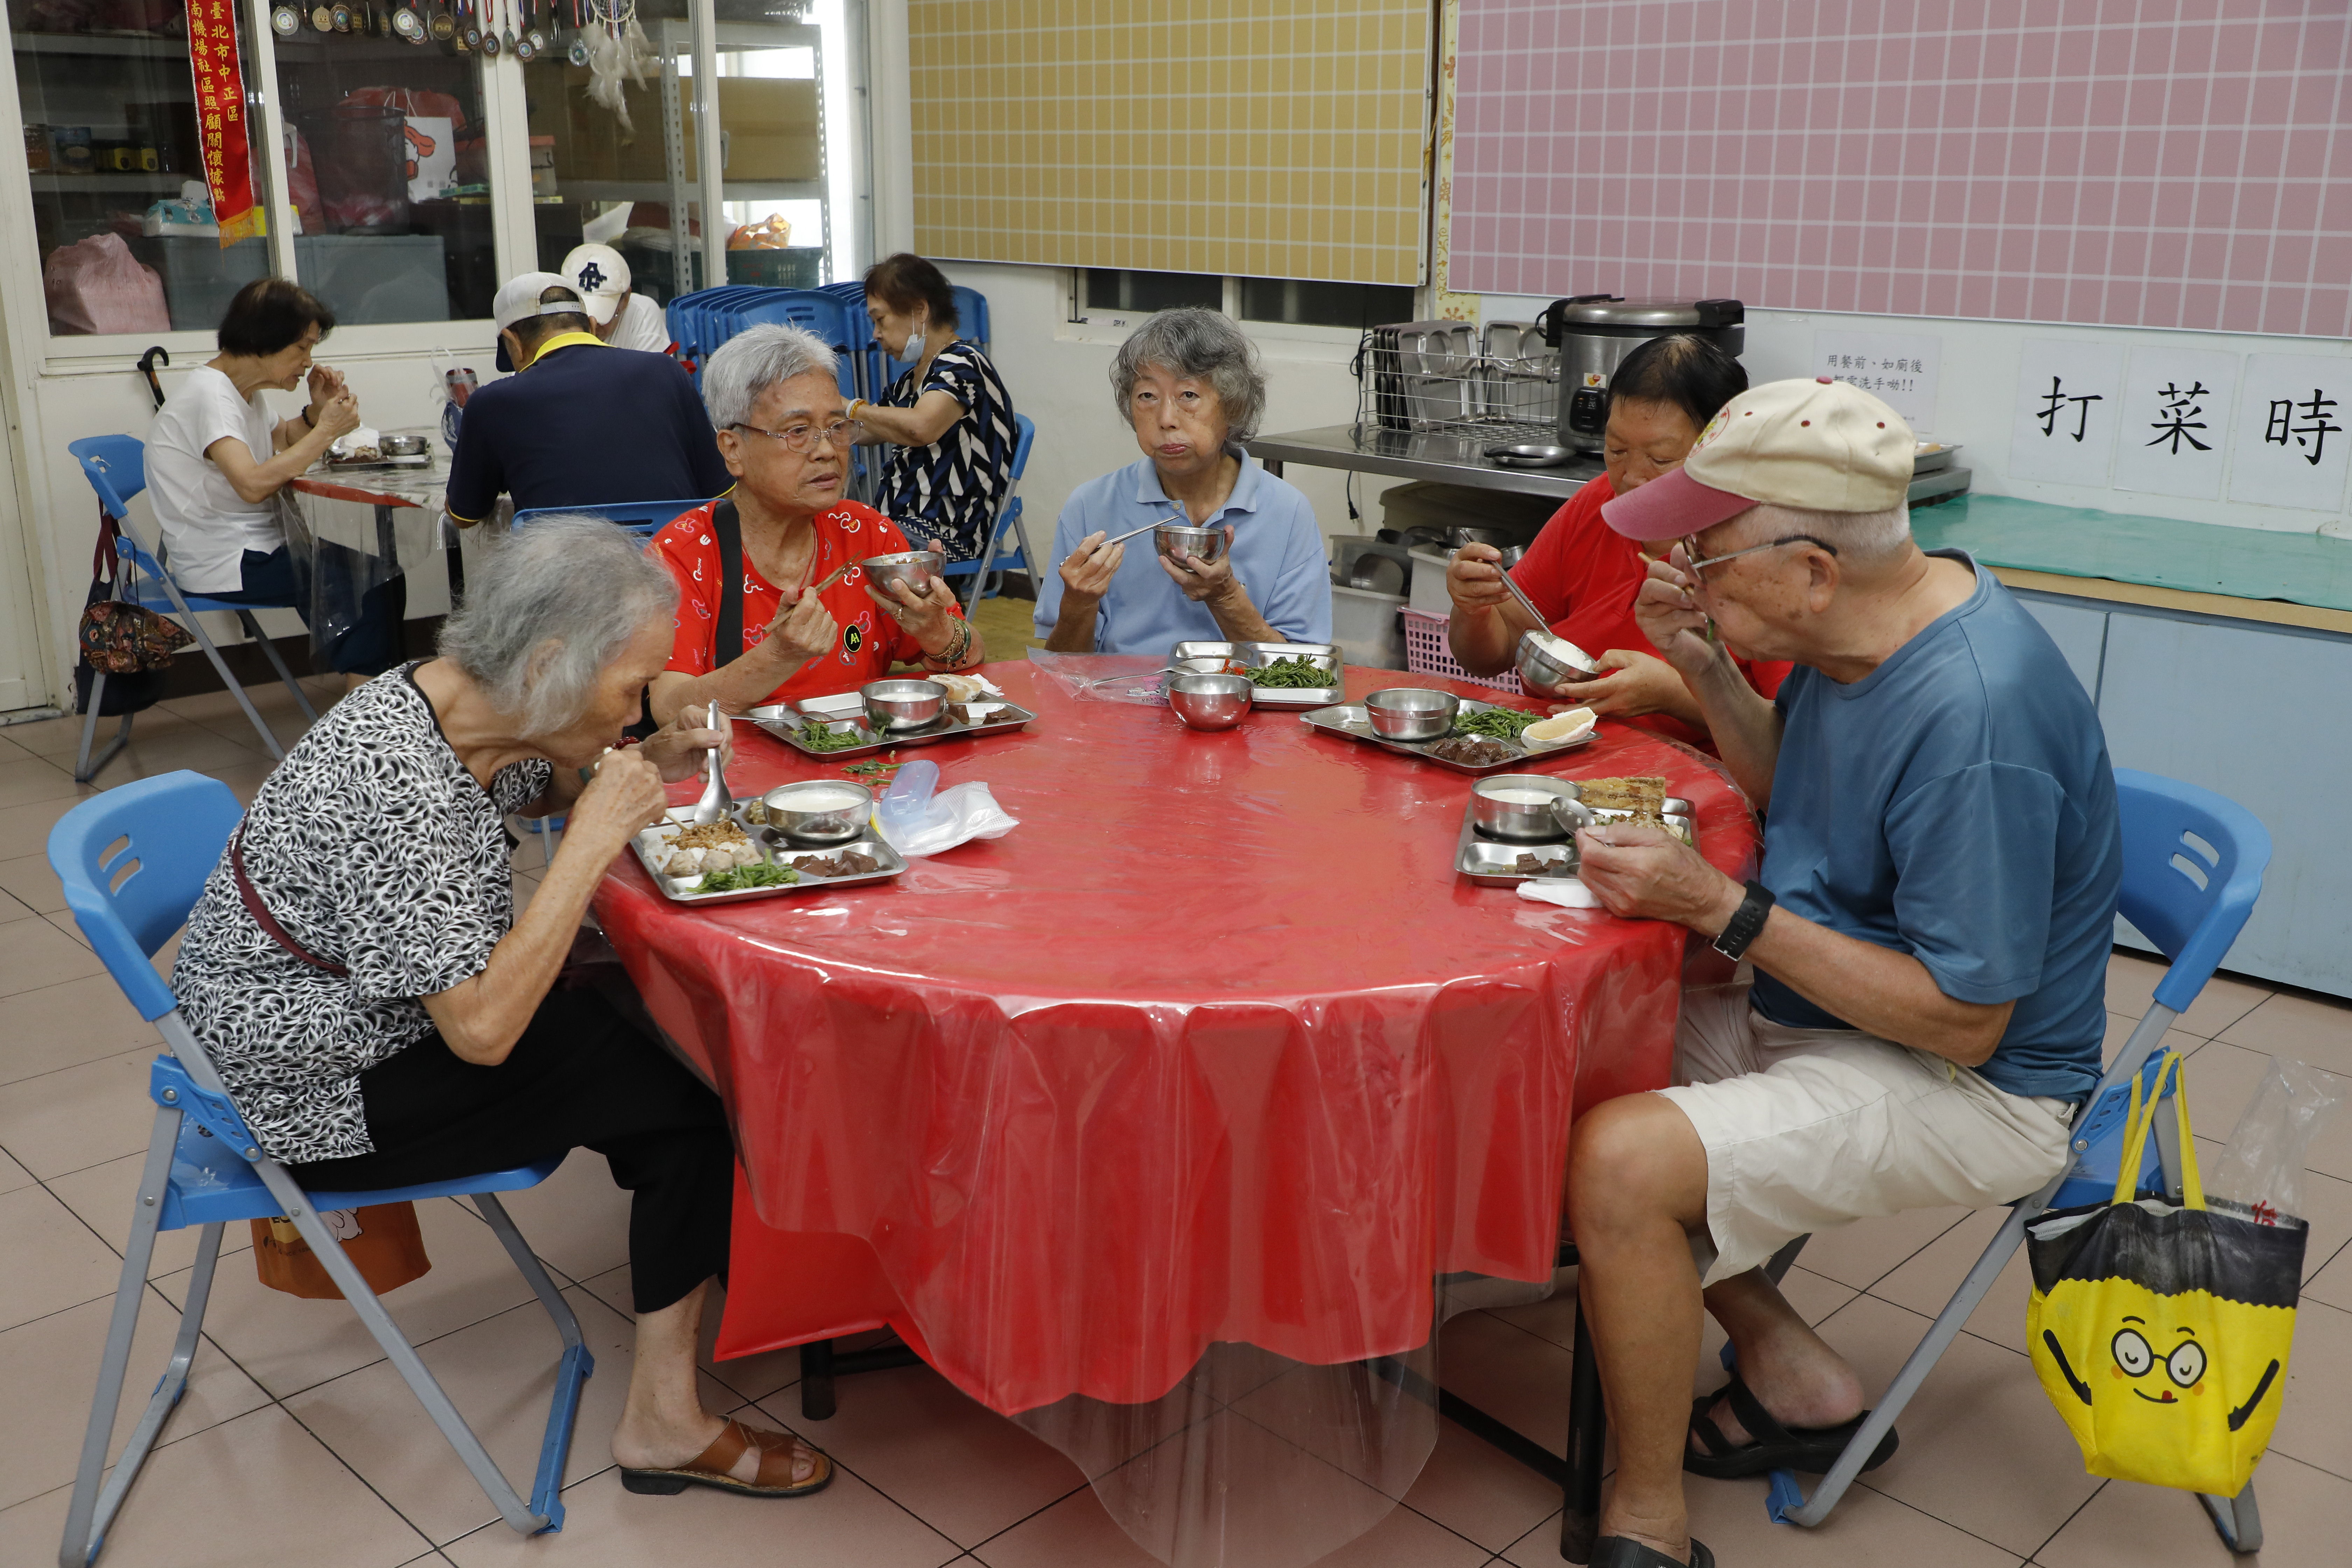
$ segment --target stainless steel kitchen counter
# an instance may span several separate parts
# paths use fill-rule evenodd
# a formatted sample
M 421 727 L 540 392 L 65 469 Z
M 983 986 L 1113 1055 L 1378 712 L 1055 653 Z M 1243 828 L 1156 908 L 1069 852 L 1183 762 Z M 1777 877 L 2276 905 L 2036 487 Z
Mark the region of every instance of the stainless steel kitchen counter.
M 1598 458 L 1580 458 L 1557 468 L 1532 469 L 1507 468 L 1484 458 L 1484 447 L 1526 437 L 1500 431 L 1486 437 L 1372 430 L 1360 441 L 1349 425 L 1257 437 L 1244 444 L 1271 472 L 1279 475 L 1287 462 L 1567 500 L 1605 470 Z

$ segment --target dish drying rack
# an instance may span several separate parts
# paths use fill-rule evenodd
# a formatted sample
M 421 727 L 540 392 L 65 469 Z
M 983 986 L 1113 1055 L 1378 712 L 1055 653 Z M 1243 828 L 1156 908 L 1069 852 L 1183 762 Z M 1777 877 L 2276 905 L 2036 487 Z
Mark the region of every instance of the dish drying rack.
M 1374 431 L 1446 434 L 1494 442 L 1552 442 L 1557 440 L 1559 369 L 1559 350 L 1546 346 L 1541 331 L 1531 322 L 1496 321 L 1480 327 L 1465 321 L 1433 321 L 1373 327 L 1364 333 L 1352 366 L 1360 386 L 1354 433 L 1360 441 Z

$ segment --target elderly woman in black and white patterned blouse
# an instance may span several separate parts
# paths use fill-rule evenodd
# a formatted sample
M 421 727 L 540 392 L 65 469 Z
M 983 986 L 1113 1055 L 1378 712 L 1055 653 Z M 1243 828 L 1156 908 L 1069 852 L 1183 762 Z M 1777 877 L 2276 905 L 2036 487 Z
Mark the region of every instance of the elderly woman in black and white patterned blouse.
M 831 1480 L 831 1460 L 800 1440 L 707 1414 L 696 1390 L 695 1352 L 707 1282 L 727 1264 L 734 1160 L 726 1116 L 717 1096 L 593 990 L 552 988 L 603 873 L 633 836 L 665 815 L 665 784 L 689 777 L 720 737 L 690 708 L 639 747 L 613 750 L 670 652 L 677 593 L 669 574 L 608 522 L 547 519 L 503 542 L 441 633 L 439 656 L 380 676 L 331 709 L 266 781 L 191 917 L 172 977 L 184 1014 L 266 1150 L 312 1187 L 363 1190 L 443 1180 L 594 1149 L 634 1198 L 629 1237 L 636 1321 L 635 1363 L 611 1448 L 629 1490 L 668 1493 L 692 1483 L 764 1497 L 805 1495 Z M 506 815 L 570 814 L 561 847 L 520 920 L 515 915 Z

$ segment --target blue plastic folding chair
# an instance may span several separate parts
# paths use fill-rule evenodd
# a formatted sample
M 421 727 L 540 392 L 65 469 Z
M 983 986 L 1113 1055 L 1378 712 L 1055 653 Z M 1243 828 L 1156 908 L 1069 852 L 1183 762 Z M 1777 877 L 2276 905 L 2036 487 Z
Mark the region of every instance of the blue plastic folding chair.
M 180 616 L 275 760 L 282 760 L 285 752 L 194 613 L 209 609 L 234 613 L 310 721 L 319 717 L 301 687 L 257 622 L 253 611 L 262 607 L 299 608 L 292 604 L 258 605 L 186 595 L 136 534 L 128 514 L 128 502 L 146 487 L 142 441 L 129 435 L 85 437 L 68 444 L 109 517 L 117 528 L 116 597 L 156 613 Z M 128 743 L 135 714 L 125 712 L 114 738 L 94 760 L 90 755 L 107 675 L 100 670 L 93 675 L 74 776 L 77 783 L 86 783 Z
M 2270 835 L 2252 815 L 2226 797 L 2185 783 L 2135 770 L 2116 770 L 2125 862 L 2119 910 L 2170 962 L 2148 1010 L 2105 1074 L 2075 1123 L 2074 1164 L 2036 1194 L 2013 1205 L 2004 1223 L 1873 1412 L 1809 1500 L 1788 1471 L 1772 1473 L 1767 1506 L 1773 1520 L 1811 1527 L 1822 1523 L 2022 1242 L 2025 1227 L 2045 1210 L 2107 1201 L 2115 1189 L 2130 1082 L 2152 1063 L 2167 1029 L 2195 1000 L 2238 936 L 2255 904 L 2272 852 Z M 2257 1552 L 2263 1542 L 2259 1513 L 2251 1482 L 2236 1499 L 2199 1494 L 2224 1543 L 2235 1553 Z M 2176 1131 L 2162 1118 L 2154 1170 L 2143 1173 L 2143 1187 L 2179 1199 L 2180 1169 Z
M 950 580 L 969 575 L 973 579 L 964 599 L 964 611 L 968 617 L 982 596 L 993 596 L 987 585 L 992 574 L 1014 567 L 1034 578 L 1019 488 L 1034 439 L 1035 426 L 1029 417 L 1015 414 L 1016 440 L 1006 493 L 994 516 L 984 550 L 971 561 L 949 563 L 941 574 Z M 1008 528 L 1019 541 L 1019 547 L 1007 551 L 1003 546 Z
M 607 502 L 567 508 L 541 508 L 515 512 L 509 527 L 517 531 L 540 519 L 561 515 L 591 515 L 603 518 L 646 540 L 682 514 L 709 503 L 708 499 L 633 502 Z
M 494 1194 L 538 1184 L 561 1160 L 463 1179 L 371 1192 L 306 1191 L 284 1166 L 263 1152 L 150 959 L 184 921 L 243 812 L 226 784 L 184 770 L 108 790 L 68 812 L 48 836 L 48 858 L 80 928 L 129 1000 L 163 1035 L 165 1048 L 152 1066 L 150 1091 L 157 1110 L 58 1558 L 60 1568 L 87 1568 L 185 1386 L 199 1337 L 226 1223 L 282 1215 L 291 1221 L 507 1522 L 525 1535 L 562 1528 L 564 1510 L 559 1494 L 583 1384 L 594 1369 L 576 1319 Z M 552 1319 L 563 1347 L 531 1495 L 527 1502 L 509 1482 L 335 1239 L 321 1215 L 368 1205 L 468 1194 Z M 172 1356 L 111 1474 L 100 1487 L 156 1233 L 193 1226 L 203 1227 Z

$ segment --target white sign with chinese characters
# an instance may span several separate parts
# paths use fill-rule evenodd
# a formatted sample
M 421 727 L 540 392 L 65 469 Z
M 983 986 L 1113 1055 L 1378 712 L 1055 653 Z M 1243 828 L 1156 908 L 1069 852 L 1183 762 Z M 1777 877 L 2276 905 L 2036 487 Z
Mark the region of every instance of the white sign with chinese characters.
M 1941 341 L 1938 336 L 1819 331 L 1814 335 L 1813 373 L 1854 384 L 1888 403 L 1918 435 L 1925 436 L 1934 429 Z
M 2198 499 L 2220 499 L 2239 363 L 2236 354 L 2168 346 L 2141 346 L 2131 351 L 2123 401 L 2114 485 L 2116 489 Z
M 2124 388 L 2124 353 L 2120 345 L 2086 340 L 2028 340 L 2022 346 L 2011 445 L 2011 478 L 2105 488 L 2116 443 Z
M 2352 437 L 2347 435 L 2348 404 L 2352 404 L 2352 360 L 2308 355 L 2253 354 L 2245 363 L 2232 440 L 2229 495 L 2230 500 L 2334 512 L 2343 506 L 2347 467 L 2352 465 Z

